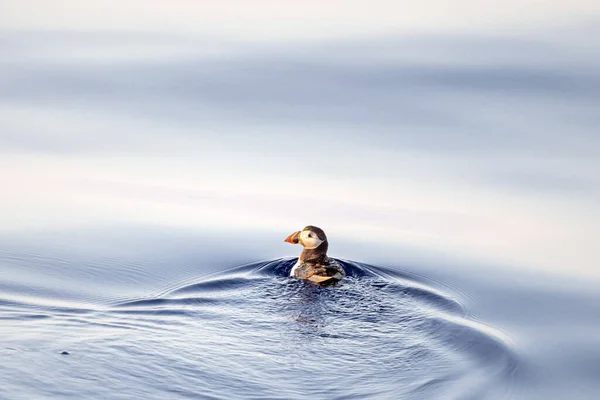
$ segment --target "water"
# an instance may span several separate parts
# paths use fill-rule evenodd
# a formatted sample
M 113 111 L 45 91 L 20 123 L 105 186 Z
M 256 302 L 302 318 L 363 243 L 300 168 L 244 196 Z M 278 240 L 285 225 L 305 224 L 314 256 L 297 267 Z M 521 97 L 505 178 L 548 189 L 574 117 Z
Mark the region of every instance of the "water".
M 0 300 L 2 375 L 0 398 L 133 398 L 148 397 L 237 399 L 248 398 L 542 398 L 578 387 L 580 398 L 592 398 L 598 389 L 597 356 L 580 352 L 598 346 L 598 295 L 582 283 L 564 281 L 562 288 L 542 276 L 523 272 L 489 278 L 494 270 L 486 269 L 487 279 L 468 266 L 446 266 L 446 272 L 423 265 L 386 267 L 340 259 L 349 276 L 335 287 L 321 288 L 288 277 L 295 257 L 247 263 L 231 258 L 239 238 L 229 244 L 213 234 L 176 231 L 153 232 L 122 228 L 117 237 L 109 238 L 114 228 L 72 236 L 65 233 L 24 245 L 22 240 L 6 239 L 0 253 L 3 275 Z M 105 251 L 118 243 L 115 256 Z M 290 246 L 280 241 L 273 248 Z M 251 250 L 236 257 L 250 257 Z
M 463 305 L 446 292 L 409 274 L 355 262 L 341 261 L 348 274 L 347 278 L 336 287 L 320 288 L 288 277 L 295 259 L 277 259 L 246 265 L 207 276 L 175 281 L 168 286 L 130 298 L 112 298 L 103 293 L 70 296 L 59 292 L 50 295 L 43 289 L 14 284 L 4 289 L 1 301 L 2 332 L 8 333 L 1 348 L 4 384 L 0 392 L 1 398 L 78 397 L 129 398 L 152 397 L 190 398 L 355 398 L 420 398 L 427 397 L 478 398 L 493 389 L 498 394 L 512 392 L 519 359 L 500 333 L 469 318 Z M 39 268 L 66 268 L 83 260 L 5 252 L 1 253 L 3 263 L 21 269 L 27 265 Z M 112 259 L 85 263 L 91 281 L 83 284 L 97 287 L 93 275 L 117 274 L 133 278 L 142 273 L 144 265 L 120 265 Z M 62 286 L 78 291 L 70 283 L 63 281 Z
M 264 15 L 239 4 L 207 9 L 186 3 L 160 6 L 132 0 L 118 5 L 108 1 L 93 9 L 73 1 L 63 8 L 9 1 L 0 17 L 0 399 L 75 398 L 259 398 L 596 399 L 600 397 L 600 276 L 598 250 L 600 231 L 600 56 L 596 3 L 538 3 L 508 2 L 493 8 L 463 2 L 449 13 L 444 4 L 409 7 L 384 13 L 389 4 L 341 5 L 303 2 L 298 12 L 263 1 Z M 287 235 L 311 223 L 326 230 L 332 256 L 342 261 L 350 274 L 338 286 L 320 289 L 286 277 L 300 249 L 282 242 Z M 541 14 L 558 19 L 543 23 Z

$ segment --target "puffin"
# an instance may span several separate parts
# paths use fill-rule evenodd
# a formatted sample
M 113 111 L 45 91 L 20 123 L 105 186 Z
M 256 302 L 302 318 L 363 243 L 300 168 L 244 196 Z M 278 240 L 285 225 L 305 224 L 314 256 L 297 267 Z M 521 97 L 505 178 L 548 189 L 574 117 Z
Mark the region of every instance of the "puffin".
M 345 276 L 345 272 L 342 266 L 337 262 L 327 256 L 328 244 L 327 238 L 323 230 L 315 226 L 309 225 L 302 230 L 290 234 L 284 241 L 291 244 L 301 244 L 303 249 L 296 263 L 292 268 L 289 276 L 305 280 L 324 286 L 330 285 L 338 282 Z

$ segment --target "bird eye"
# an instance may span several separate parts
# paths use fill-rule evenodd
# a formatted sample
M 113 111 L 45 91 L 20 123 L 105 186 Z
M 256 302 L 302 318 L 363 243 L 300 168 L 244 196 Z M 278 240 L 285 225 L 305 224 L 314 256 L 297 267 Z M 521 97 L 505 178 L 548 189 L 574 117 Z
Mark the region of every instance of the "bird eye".
M 311 234 L 309 234 L 308 237 L 311 238 L 314 236 Z

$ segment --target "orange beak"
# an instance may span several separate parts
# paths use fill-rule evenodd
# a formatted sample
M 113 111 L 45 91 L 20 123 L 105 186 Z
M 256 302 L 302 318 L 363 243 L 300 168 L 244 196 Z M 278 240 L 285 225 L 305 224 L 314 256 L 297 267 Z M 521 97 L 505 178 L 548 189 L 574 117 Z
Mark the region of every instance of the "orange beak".
M 299 236 L 301 232 L 299 231 L 297 231 L 288 236 L 284 241 L 291 244 L 298 244 L 299 242 Z

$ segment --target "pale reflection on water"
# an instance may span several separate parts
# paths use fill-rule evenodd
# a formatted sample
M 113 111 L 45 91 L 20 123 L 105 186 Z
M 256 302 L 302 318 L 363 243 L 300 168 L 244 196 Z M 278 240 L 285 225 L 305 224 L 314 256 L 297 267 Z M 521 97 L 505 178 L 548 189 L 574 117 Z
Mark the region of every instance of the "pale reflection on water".
M 307 45 L 294 48 L 256 45 L 242 50 L 233 44 L 218 53 L 204 54 L 204 41 L 165 35 L 123 35 L 122 40 L 147 48 L 155 41 L 168 40 L 191 51 L 178 57 L 86 58 L 91 46 L 120 49 L 114 38 L 88 33 L 32 33 L 3 33 L 5 60 L 0 66 L 0 143 L 3 154 L 0 178 L 5 192 L 0 201 L 4 231 L 120 220 L 230 229 L 283 230 L 309 223 L 325 226 L 339 238 L 351 239 L 359 232 L 363 240 L 411 245 L 456 256 L 526 265 L 534 268 L 570 271 L 598 276 L 595 243 L 599 230 L 600 142 L 596 133 L 600 95 L 599 56 L 593 47 L 572 46 L 547 33 L 525 40 L 503 37 L 394 37 Z M 582 40 L 595 29 L 590 26 L 579 30 L 571 28 Z M 47 46 L 57 51 L 41 52 Z

